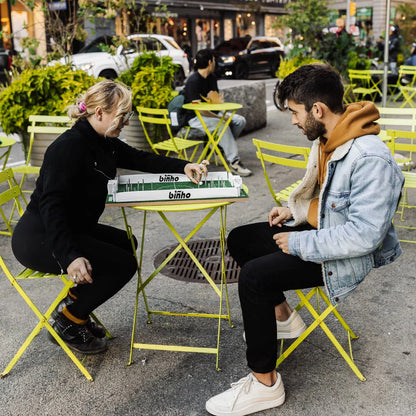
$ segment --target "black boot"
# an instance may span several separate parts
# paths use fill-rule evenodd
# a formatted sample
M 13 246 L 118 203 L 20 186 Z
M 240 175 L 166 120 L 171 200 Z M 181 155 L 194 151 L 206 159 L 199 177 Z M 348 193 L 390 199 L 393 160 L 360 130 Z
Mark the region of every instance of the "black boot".
M 93 335 L 98 338 L 103 338 L 106 336 L 106 332 L 105 328 L 100 325 L 97 324 L 89 317 L 86 325 Z M 68 294 L 65 298 L 60 301 L 62 302 L 60 302 L 52 313 L 52 318 L 56 320 L 57 316 L 61 313 L 64 307 L 67 306 L 71 305 L 75 300 Z
M 107 348 L 107 343 L 105 338 L 99 338 L 93 335 L 87 325 L 79 325 L 74 323 L 65 317 L 62 313 L 58 313 L 55 321 L 52 326 L 65 343 L 72 349 L 78 352 L 86 354 L 96 354 L 105 351 Z M 56 343 L 56 340 L 49 334 L 52 341 Z

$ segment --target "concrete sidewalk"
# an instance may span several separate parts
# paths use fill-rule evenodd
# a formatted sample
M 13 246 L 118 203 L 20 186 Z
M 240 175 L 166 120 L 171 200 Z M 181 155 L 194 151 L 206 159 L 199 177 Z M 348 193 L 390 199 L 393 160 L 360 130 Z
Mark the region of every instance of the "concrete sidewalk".
M 88 357 L 84 364 L 94 377 L 92 384 L 86 380 L 62 350 L 48 341 L 45 330 L 36 338 L 8 376 L 0 381 L 0 415 L 134 415 L 193 416 L 206 415 L 205 401 L 248 373 L 245 357 L 245 346 L 242 336 L 242 320 L 236 284 L 229 284 L 232 320 L 235 327 L 231 329 L 225 320 L 222 324 L 220 358 L 221 373 L 216 371 L 214 355 L 134 350 L 134 364 L 127 367 L 136 285 L 135 277 L 121 292 L 97 310 L 97 314 L 116 336 L 105 354 Z M 400 259 L 389 266 L 373 271 L 354 293 L 338 309 L 360 338 L 352 343 L 356 363 L 367 379 L 364 383 L 359 381 L 319 327 L 279 368 L 286 388 L 286 403 L 280 408 L 262 412 L 264 416 L 332 415 L 391 416 L 416 414 L 416 376 L 416 317 L 413 296 L 415 292 L 415 247 L 411 244 L 403 244 L 404 252 Z M 227 231 L 241 224 L 265 219 L 273 204 L 251 141 L 252 137 L 283 143 L 306 145 L 308 140 L 290 123 L 290 114 L 274 111 L 268 112 L 268 127 L 239 139 L 240 157 L 255 174 L 243 180 L 250 190 L 250 201 L 234 203 L 228 208 Z M 141 299 L 137 335 L 143 342 L 187 344 L 202 346 L 216 346 L 216 320 L 206 319 L 155 316 L 151 325 L 147 324 Z M 159 274 L 148 287 L 146 293 L 152 309 L 167 309 L 185 312 L 216 312 L 218 299 L 209 285 L 179 282 Z M 0 275 L 0 371 L 4 368 L 37 322 L 35 316 L 4 277 Z M 152 271 L 154 253 L 176 242 L 157 214 L 148 215 L 144 276 Z M 57 282 L 29 282 L 24 286 L 45 308 L 62 286 Z M 203 212 L 168 215 L 184 236 Z M 301 172 L 276 166 L 274 174 L 277 187 L 283 188 L 300 177 Z M 14 271 L 20 268 L 12 255 L 9 237 L 0 237 L 1 254 Z M 219 218 L 217 213 L 200 231 L 196 238 L 218 237 Z M 118 207 L 104 211 L 102 221 L 123 228 L 123 222 Z M 136 235 L 140 237 L 142 214 L 129 211 L 129 220 Z M 346 348 L 348 344 L 344 332 L 333 320 L 329 320 L 330 327 Z M 308 313 L 302 310 L 301 315 L 307 323 L 312 322 Z M 297 298 L 290 292 L 287 299 L 294 306 Z

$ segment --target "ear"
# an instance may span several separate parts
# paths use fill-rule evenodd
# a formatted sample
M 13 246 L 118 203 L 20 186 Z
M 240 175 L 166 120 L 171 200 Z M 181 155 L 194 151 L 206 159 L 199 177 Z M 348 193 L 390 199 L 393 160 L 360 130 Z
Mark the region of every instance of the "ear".
M 101 121 L 102 117 L 103 111 L 101 107 L 97 106 L 95 109 L 95 115 L 97 119 Z
M 328 108 L 325 103 L 319 102 L 315 102 L 313 105 L 312 109 L 312 113 L 316 119 L 322 119 L 325 115 L 326 111 L 327 113 Z

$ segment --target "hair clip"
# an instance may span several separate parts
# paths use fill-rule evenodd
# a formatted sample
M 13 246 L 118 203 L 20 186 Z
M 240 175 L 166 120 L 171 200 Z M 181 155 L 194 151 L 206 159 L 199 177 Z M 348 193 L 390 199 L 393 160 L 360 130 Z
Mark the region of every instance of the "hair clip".
M 83 102 L 79 102 L 78 105 L 79 109 L 82 113 L 87 111 L 87 109 L 84 103 Z

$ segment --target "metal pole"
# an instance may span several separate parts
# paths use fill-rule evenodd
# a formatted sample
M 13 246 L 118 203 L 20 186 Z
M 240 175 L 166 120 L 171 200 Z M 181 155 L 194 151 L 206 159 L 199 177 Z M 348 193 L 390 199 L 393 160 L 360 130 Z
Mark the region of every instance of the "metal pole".
M 384 46 L 384 60 L 383 65 L 384 72 L 383 76 L 382 95 L 382 107 L 386 107 L 387 100 L 388 80 L 388 74 L 389 52 L 389 39 L 390 17 L 390 0 L 386 0 L 386 20 Z
M 345 30 L 349 33 L 351 21 L 350 10 L 351 4 L 350 6 L 351 0 L 348 0 L 347 2 L 346 19 L 345 26 Z

